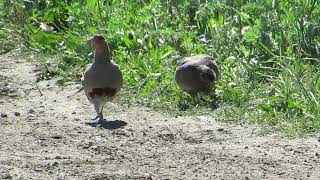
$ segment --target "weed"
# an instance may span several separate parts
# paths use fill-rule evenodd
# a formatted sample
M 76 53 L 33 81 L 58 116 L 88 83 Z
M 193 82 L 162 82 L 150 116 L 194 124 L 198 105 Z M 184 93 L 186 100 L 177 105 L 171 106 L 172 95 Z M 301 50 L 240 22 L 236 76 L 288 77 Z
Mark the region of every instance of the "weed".
M 125 89 L 139 85 L 125 96 L 119 97 L 122 101 L 133 102 L 177 112 L 201 113 L 220 114 L 225 121 L 241 121 L 245 120 L 276 126 L 292 135 L 319 132 L 320 128 L 320 77 L 319 72 L 320 12 L 319 3 L 315 0 L 296 0 L 276 1 L 272 0 L 250 1 L 224 1 L 180 0 L 174 1 L 154 0 L 150 1 L 142 0 L 84 0 L 75 2 L 67 1 L 26 1 L 22 3 L 5 0 L 1 4 L 2 9 L 1 16 L 6 19 L 0 25 L 8 27 L 0 32 L 0 37 L 3 41 L 5 31 L 22 39 L 23 44 L 30 49 L 54 58 L 44 61 L 44 70 L 39 80 L 56 76 L 63 76 L 62 83 L 78 80 L 85 68 L 92 61 L 92 51 L 85 39 L 93 34 L 100 33 L 105 35 L 112 50 L 114 59 L 123 71 L 125 84 Z M 202 99 L 193 98 L 179 90 L 173 79 L 177 58 L 199 53 L 206 53 L 216 58 L 221 69 L 221 79 L 216 86 L 219 104 L 216 99 L 206 97 Z

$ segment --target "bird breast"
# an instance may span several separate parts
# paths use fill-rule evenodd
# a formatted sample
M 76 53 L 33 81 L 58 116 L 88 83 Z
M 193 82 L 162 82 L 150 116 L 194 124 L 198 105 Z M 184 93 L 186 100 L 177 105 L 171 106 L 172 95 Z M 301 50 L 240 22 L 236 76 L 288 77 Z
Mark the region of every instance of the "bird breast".
M 121 88 L 122 84 L 122 76 L 121 72 L 118 67 L 111 64 L 107 65 L 101 65 L 97 66 L 93 65 L 85 72 L 84 79 L 84 89 L 86 93 L 93 92 L 99 94 L 107 93 L 112 94 L 113 94 L 114 88 L 116 92 L 117 91 Z

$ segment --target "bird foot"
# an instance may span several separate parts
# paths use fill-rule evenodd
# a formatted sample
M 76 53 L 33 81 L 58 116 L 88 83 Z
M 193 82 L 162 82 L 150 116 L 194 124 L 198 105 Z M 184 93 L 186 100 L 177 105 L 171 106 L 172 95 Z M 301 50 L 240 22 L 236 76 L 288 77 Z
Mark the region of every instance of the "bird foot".
M 103 121 L 104 119 L 99 117 L 99 119 L 98 117 L 95 123 L 96 128 L 97 127 L 101 127 L 103 123 Z

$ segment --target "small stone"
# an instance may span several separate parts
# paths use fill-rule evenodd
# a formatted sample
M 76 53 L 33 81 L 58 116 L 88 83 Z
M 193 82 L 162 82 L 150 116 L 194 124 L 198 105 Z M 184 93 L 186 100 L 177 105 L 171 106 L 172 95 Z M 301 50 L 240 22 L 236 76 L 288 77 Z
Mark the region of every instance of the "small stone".
M 248 149 L 248 146 L 246 146 L 243 148 Z
M 316 157 L 320 158 L 320 155 L 317 151 L 315 154 Z
M 3 118 L 7 118 L 9 116 L 7 114 L 3 113 L 1 113 L 1 117 Z
M 87 149 L 91 147 L 92 145 L 93 147 L 93 142 L 89 142 L 82 146 L 83 149 Z
M 33 114 L 30 114 L 29 113 L 28 118 L 34 118 L 37 117 Z
M 75 110 L 73 113 L 72 111 L 72 114 L 76 114 Z
M 54 135 L 50 137 L 53 139 L 62 139 L 64 137 L 60 135 Z
M 220 132 L 224 131 L 224 128 L 218 128 L 217 131 Z
M 31 109 L 27 112 L 31 114 L 35 113 L 35 110 Z
M 0 178 L 3 179 L 12 179 L 12 176 L 8 173 L 4 173 L 2 174 L 1 174 Z
M 20 113 L 18 112 L 14 112 L 15 117 L 16 116 L 20 116 Z
M 52 163 L 51 166 L 58 166 L 59 163 L 55 161 L 55 162 Z

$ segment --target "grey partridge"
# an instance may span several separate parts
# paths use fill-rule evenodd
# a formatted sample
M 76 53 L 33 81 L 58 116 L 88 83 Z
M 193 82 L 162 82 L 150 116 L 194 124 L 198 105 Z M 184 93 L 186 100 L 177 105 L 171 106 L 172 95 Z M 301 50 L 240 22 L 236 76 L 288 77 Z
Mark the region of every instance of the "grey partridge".
M 181 90 L 187 92 L 192 95 L 201 95 L 199 96 L 209 95 L 214 92 L 213 85 L 217 80 L 219 76 L 219 70 L 216 62 L 210 56 L 206 55 L 196 55 L 194 56 L 186 57 L 180 60 L 176 69 L 175 79 L 177 83 Z
M 122 74 L 119 68 L 111 59 L 111 53 L 105 40 L 103 36 L 97 35 L 90 40 L 93 48 L 95 49 L 94 54 L 94 61 L 92 65 L 86 70 L 84 74 L 82 83 L 84 91 L 88 99 L 94 106 L 94 108 L 97 114 L 97 117 L 93 119 L 98 119 L 97 123 L 103 120 L 103 115 L 102 111 L 104 106 L 108 101 L 112 101 L 120 90 L 122 86 L 123 81 Z

